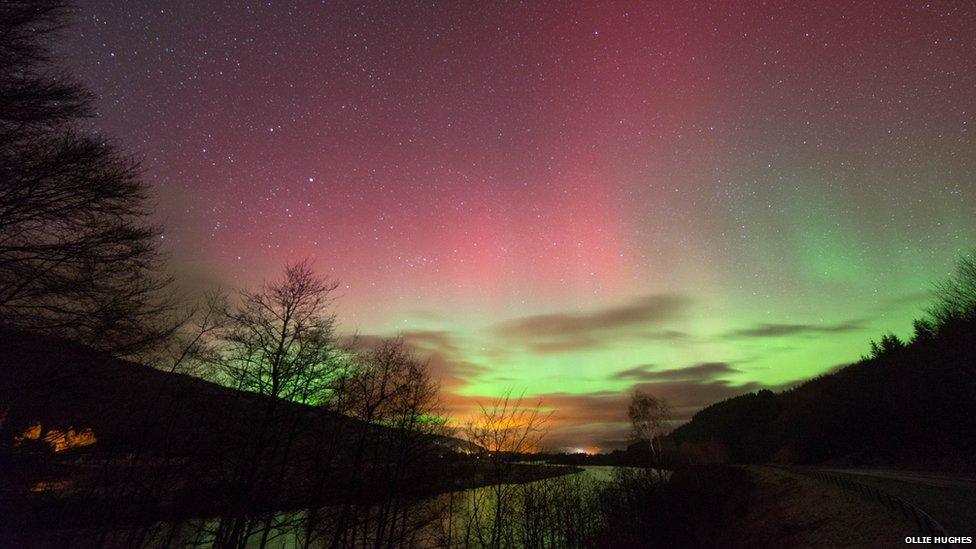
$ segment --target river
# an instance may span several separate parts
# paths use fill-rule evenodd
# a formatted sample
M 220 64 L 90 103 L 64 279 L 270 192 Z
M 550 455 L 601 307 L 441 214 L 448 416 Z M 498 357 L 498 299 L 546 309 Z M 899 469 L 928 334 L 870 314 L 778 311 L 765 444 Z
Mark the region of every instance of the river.
M 545 545 L 574 545 L 565 541 L 582 537 L 593 529 L 594 506 L 599 506 L 600 488 L 613 480 L 615 475 L 633 469 L 610 466 L 583 466 L 578 472 L 525 483 L 488 486 L 448 493 L 414 503 L 393 514 L 395 521 L 378 519 L 383 516 L 375 506 L 360 506 L 354 509 L 353 518 L 341 545 L 375 545 L 376 539 L 395 540 L 396 544 L 421 547 L 476 547 L 500 542 L 505 546 L 524 546 L 530 538 L 535 542 L 549 540 Z M 87 546 L 92 545 L 153 547 L 210 547 L 222 523 L 221 519 L 191 519 L 178 522 L 159 522 L 138 531 L 129 529 L 105 533 L 78 531 L 31 533 L 20 540 L 33 547 Z M 253 518 L 248 521 L 246 547 L 290 548 L 304 546 L 310 510 L 280 512 L 272 517 Z M 343 510 L 341 506 L 318 508 L 319 526 L 310 547 L 327 547 L 332 544 Z

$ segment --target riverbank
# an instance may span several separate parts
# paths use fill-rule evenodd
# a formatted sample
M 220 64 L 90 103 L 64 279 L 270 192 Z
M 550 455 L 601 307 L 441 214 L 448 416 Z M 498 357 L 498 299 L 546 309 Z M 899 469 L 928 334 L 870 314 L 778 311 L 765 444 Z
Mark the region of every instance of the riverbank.
M 0 533 L 35 528 L 73 528 L 110 523 L 120 527 L 134 527 L 147 522 L 188 520 L 219 516 L 223 499 L 220 494 L 197 489 L 192 497 L 166 498 L 173 501 L 178 501 L 180 505 L 168 505 L 164 502 L 147 501 L 136 498 L 98 497 L 88 490 L 82 492 L 75 490 L 64 492 L 58 488 L 70 484 L 51 481 L 49 490 L 37 490 L 14 497 L 9 493 L 0 498 L 0 512 L 5 518 Z M 435 483 L 416 487 L 414 497 L 418 500 L 449 492 L 477 488 L 494 483 L 494 469 L 488 464 L 473 459 L 462 465 L 454 462 Z M 532 482 L 581 472 L 580 468 L 567 466 L 513 463 L 505 466 L 505 484 L 516 484 Z M 313 502 L 303 499 L 298 491 L 287 492 L 285 498 L 277 500 L 271 509 L 251 509 L 254 513 L 295 511 L 312 507 L 342 504 L 344 497 L 339 493 L 331 493 L 329 500 Z M 153 513 L 148 517 L 144 509 L 151 506 Z M 430 464 L 436 468 L 443 464 Z

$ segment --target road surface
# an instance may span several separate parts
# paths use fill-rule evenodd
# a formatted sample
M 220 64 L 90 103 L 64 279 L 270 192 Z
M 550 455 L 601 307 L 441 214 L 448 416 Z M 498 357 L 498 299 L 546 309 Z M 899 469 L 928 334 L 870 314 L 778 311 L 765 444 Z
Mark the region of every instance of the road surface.
M 943 526 L 950 536 L 976 536 L 976 479 L 968 477 L 936 473 L 877 469 L 860 469 L 822 468 L 823 471 L 845 476 L 860 483 L 878 488 L 914 504 L 926 512 Z

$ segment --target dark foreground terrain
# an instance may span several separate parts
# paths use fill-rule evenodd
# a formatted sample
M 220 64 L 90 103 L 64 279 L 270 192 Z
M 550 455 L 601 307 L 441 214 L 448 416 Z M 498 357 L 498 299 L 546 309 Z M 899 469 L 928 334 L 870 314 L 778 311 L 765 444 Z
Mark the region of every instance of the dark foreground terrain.
M 894 547 L 903 545 L 905 536 L 920 534 L 914 524 L 883 506 L 854 492 L 800 473 L 772 467 L 707 466 L 676 471 L 670 483 L 644 504 L 645 512 L 631 512 L 611 519 L 600 541 L 602 547 L 725 547 L 742 548 L 769 547 Z
M 92 524 L 135 525 L 155 521 L 219 516 L 238 500 L 240 485 L 248 486 L 247 506 L 232 509 L 236 513 L 262 513 L 355 501 L 365 505 L 394 491 L 399 501 L 421 500 L 435 494 L 494 483 L 497 473 L 472 453 L 471 444 L 449 436 L 415 433 L 365 422 L 322 409 L 233 390 L 186 374 L 163 371 L 134 363 L 62 339 L 5 330 L 0 339 L 0 529 L 19 531 L 87 526 Z M 524 482 L 571 473 L 573 468 L 511 463 L 503 471 L 507 482 Z M 263 458 L 264 445 L 281 448 L 282 431 L 290 436 L 284 457 Z M 264 485 L 246 473 L 270 474 Z M 254 436 L 259 428 L 271 433 L 262 439 Z M 412 456 L 409 463 L 400 458 L 407 451 Z

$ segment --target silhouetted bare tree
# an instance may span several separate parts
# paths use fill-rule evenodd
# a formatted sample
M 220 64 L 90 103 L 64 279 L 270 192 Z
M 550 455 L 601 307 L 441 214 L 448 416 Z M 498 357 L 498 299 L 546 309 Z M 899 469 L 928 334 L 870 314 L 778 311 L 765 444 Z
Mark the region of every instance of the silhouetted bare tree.
M 62 2 L 40 0 L 0 2 L 0 324 L 68 337 L 121 354 L 131 354 L 154 344 L 173 329 L 167 318 L 173 307 L 167 296 L 168 278 L 163 275 L 158 246 L 161 230 L 148 223 L 148 189 L 141 179 L 137 163 L 82 123 L 93 114 L 89 93 L 75 81 L 56 70 L 48 48 L 47 38 L 59 28 L 67 12 Z
M 336 320 L 330 309 L 332 297 L 338 283 L 316 276 L 308 261 L 286 266 L 283 278 L 266 283 L 257 291 L 241 290 L 236 304 L 223 310 L 224 319 L 206 338 L 198 353 L 198 359 L 214 380 L 238 390 L 263 395 L 262 409 L 254 411 L 248 439 L 219 465 L 227 492 L 225 516 L 216 534 L 216 544 L 227 547 L 238 546 L 256 531 L 261 532 L 263 545 L 272 528 L 274 515 L 255 513 L 256 509 L 273 504 L 281 494 L 299 440 L 309 429 L 308 408 L 294 404 L 314 404 L 329 399 L 333 382 L 343 371 L 345 357 L 334 335 Z
M 324 398 L 331 378 L 336 372 L 340 351 L 334 335 L 336 319 L 329 309 L 337 283 L 320 277 L 315 274 L 308 261 L 286 266 L 283 279 L 265 283 L 259 291 L 242 290 L 239 295 L 239 305 L 226 309 L 224 326 L 211 339 L 210 354 L 202 356 L 209 365 L 215 379 L 225 385 L 277 399 L 308 404 Z
M 346 405 L 339 410 L 357 420 L 355 431 L 347 433 L 350 455 L 346 476 L 338 482 L 344 500 L 338 512 L 331 532 L 323 540 L 331 547 L 369 546 L 378 547 L 400 547 L 415 542 L 420 530 L 435 515 L 417 497 L 438 480 L 438 472 L 430 468 L 437 458 L 433 438 L 442 434 L 443 423 L 438 418 L 437 385 L 430 379 L 426 363 L 419 360 L 408 350 L 401 338 L 385 339 L 373 348 L 360 350 L 353 356 L 348 374 L 342 381 L 341 389 Z M 316 510 L 309 512 L 307 533 L 309 542 L 315 534 L 321 518 Z
M 667 402 L 643 391 L 635 389 L 632 394 L 630 403 L 628 407 L 628 414 L 631 424 L 631 437 L 635 442 L 648 444 L 655 466 L 659 466 L 661 457 L 660 438 L 666 434 L 671 416 L 670 407 Z
M 538 451 L 546 431 L 550 414 L 543 413 L 541 402 L 532 407 L 524 405 L 521 397 L 515 398 L 508 393 L 487 405 L 481 405 L 481 416 L 466 426 L 465 437 L 469 442 L 487 451 L 486 460 L 486 489 L 469 491 L 467 502 L 462 503 L 463 514 L 459 526 L 449 525 L 447 535 L 448 545 L 487 547 L 496 548 L 518 546 L 519 506 L 524 498 L 524 484 L 517 484 L 512 456 Z

